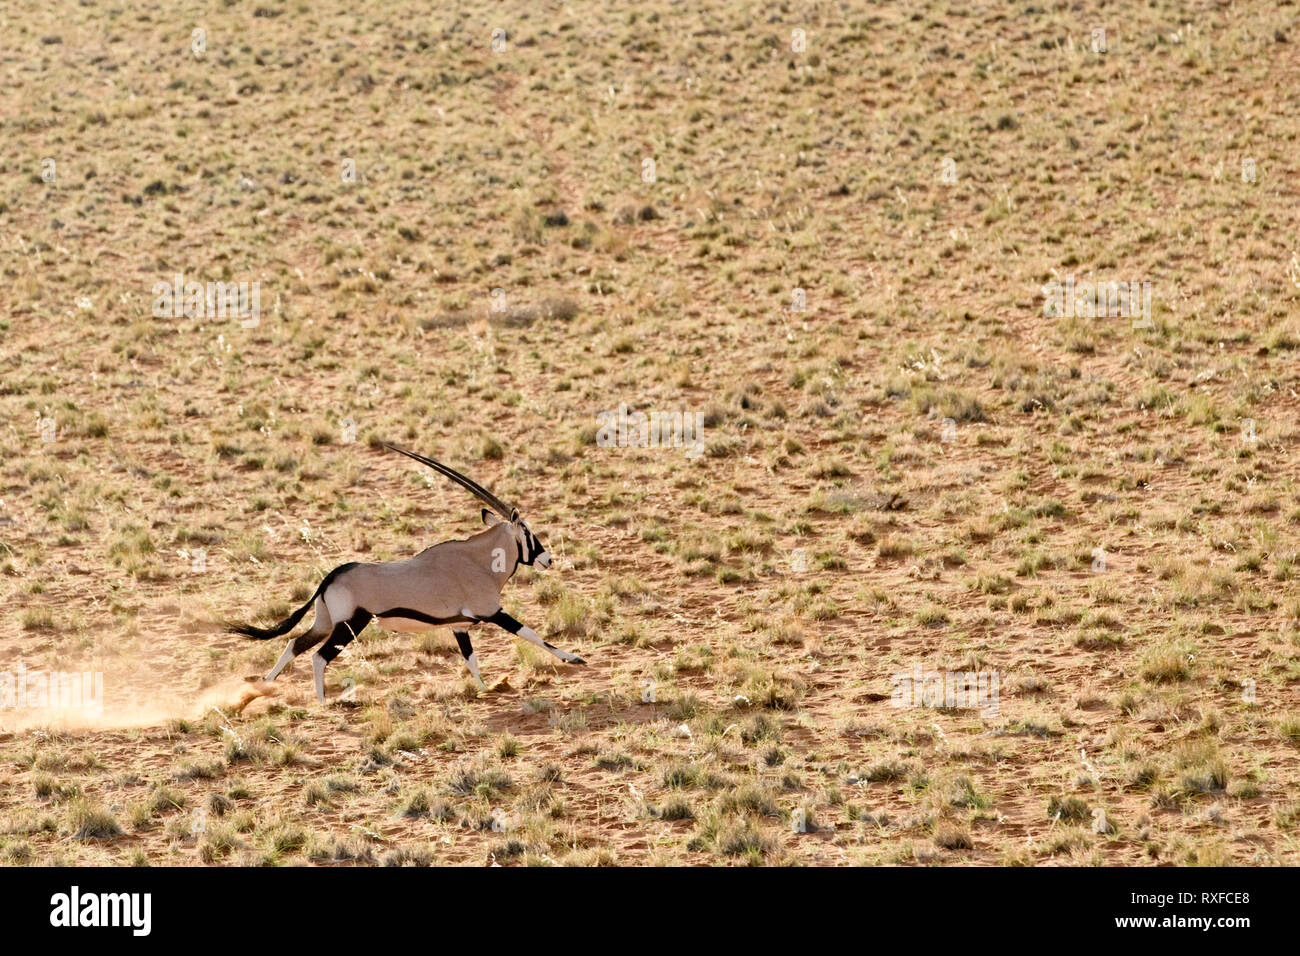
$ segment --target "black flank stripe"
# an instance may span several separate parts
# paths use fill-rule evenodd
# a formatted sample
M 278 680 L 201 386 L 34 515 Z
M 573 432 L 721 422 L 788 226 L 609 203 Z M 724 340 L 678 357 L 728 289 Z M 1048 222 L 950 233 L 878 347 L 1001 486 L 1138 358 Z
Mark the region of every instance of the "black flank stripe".
M 414 609 L 404 608 L 394 608 L 382 612 L 378 612 L 375 616 L 381 619 L 388 617 L 401 618 L 423 622 L 435 626 L 439 626 L 457 623 L 472 622 L 476 619 L 460 615 L 444 618 L 439 618 Z

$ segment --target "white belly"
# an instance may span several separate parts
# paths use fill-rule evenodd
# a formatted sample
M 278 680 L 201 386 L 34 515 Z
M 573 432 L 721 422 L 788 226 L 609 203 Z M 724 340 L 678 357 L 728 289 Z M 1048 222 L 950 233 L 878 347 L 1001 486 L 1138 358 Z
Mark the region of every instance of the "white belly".
M 433 629 L 436 626 L 426 622 L 397 617 L 377 617 L 377 622 L 382 628 L 393 631 L 405 633 L 415 633 Z

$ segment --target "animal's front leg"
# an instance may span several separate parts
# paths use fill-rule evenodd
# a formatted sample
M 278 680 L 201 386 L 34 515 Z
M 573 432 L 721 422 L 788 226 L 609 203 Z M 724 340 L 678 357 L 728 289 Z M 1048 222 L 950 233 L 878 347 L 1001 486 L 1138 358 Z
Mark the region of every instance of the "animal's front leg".
M 498 626 L 538 646 L 542 647 L 561 660 L 568 663 L 585 664 L 585 660 L 576 655 L 557 648 L 545 641 L 533 630 L 515 619 L 502 610 L 498 610 L 495 614 L 485 620 Z
M 462 629 L 453 631 L 467 666 L 478 685 L 480 689 L 486 692 L 487 688 L 480 675 L 475 652 L 474 652 L 468 631 Z

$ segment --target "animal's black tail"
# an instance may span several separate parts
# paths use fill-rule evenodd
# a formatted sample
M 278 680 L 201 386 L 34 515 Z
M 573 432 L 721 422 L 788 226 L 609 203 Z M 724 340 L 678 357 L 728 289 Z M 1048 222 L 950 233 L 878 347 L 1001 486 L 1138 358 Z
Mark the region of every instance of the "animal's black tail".
M 294 628 L 313 604 L 333 575 L 331 573 L 321 584 L 313 595 L 299 608 L 279 623 L 269 628 L 261 628 L 251 625 L 226 622 L 226 628 L 229 633 L 235 633 L 259 640 L 266 640 L 286 634 Z
M 251 625 L 237 624 L 229 622 L 225 624 L 227 632 L 239 634 L 258 640 L 266 640 L 286 634 L 294 628 L 317 599 L 337 575 L 357 565 L 356 563 L 347 563 L 336 568 L 327 574 L 318 587 L 315 593 L 299 608 L 279 623 L 270 628 L 261 628 Z
M 296 626 L 314 602 L 320 589 L 303 605 L 279 623 L 269 628 L 261 628 L 251 625 L 226 622 L 226 628 L 229 633 L 235 633 L 259 640 L 266 640 L 286 634 Z

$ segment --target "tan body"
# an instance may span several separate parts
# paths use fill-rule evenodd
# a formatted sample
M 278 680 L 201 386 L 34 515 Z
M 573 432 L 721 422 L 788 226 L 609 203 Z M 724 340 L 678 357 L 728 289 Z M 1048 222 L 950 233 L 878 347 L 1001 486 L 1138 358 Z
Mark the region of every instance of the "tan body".
M 485 511 L 482 517 L 492 525 L 471 538 L 437 544 L 408 559 L 391 562 L 354 563 L 339 566 L 326 577 L 311 600 L 274 630 L 238 626 L 235 631 L 260 638 L 289 632 L 310 606 L 316 613 L 311 629 L 290 642 L 265 680 L 272 681 L 291 663 L 294 657 L 325 641 L 313 657 L 313 670 L 318 698 L 324 702 L 324 667 L 373 619 L 388 630 L 417 633 L 441 626 L 451 626 L 472 676 L 484 687 L 466 627 L 481 622 L 493 623 L 543 648 L 564 662 L 585 663 L 580 657 L 554 647 L 502 610 L 499 593 L 521 563 L 549 567 L 550 555 L 516 514 L 509 520 L 497 520 Z
M 503 521 L 467 539 L 437 544 L 404 561 L 357 564 L 339 577 L 327 598 L 324 594 L 318 601 L 325 602 L 331 620 L 347 620 L 356 606 L 370 610 L 384 628 L 404 632 L 419 632 L 439 626 L 426 621 L 398 616 L 386 616 L 384 611 L 401 608 L 417 610 L 430 617 L 447 623 L 487 619 L 501 609 L 499 594 L 514 572 L 519 561 L 519 547 L 510 525 Z
M 496 514 L 481 512 L 487 529 L 467 539 L 437 544 L 404 561 L 345 564 L 329 572 L 309 601 L 273 628 L 230 624 L 230 631 L 261 640 L 290 633 L 311 606 L 316 613 L 311 630 L 290 641 L 265 680 L 272 681 L 301 653 L 324 642 L 312 658 L 317 697 L 324 702 L 324 669 L 340 650 L 374 619 L 391 631 L 418 632 L 441 626 L 452 626 L 466 664 L 479 686 L 484 687 L 466 626 L 482 622 L 492 623 L 545 649 L 564 662 L 585 663 L 580 657 L 552 646 L 533 631 L 504 612 L 499 599 L 502 589 L 520 563 L 545 568 L 551 563 L 549 553 L 516 512 L 469 478 L 434 460 L 383 441 L 386 447 L 431 467 L 461 485 L 492 507 Z

